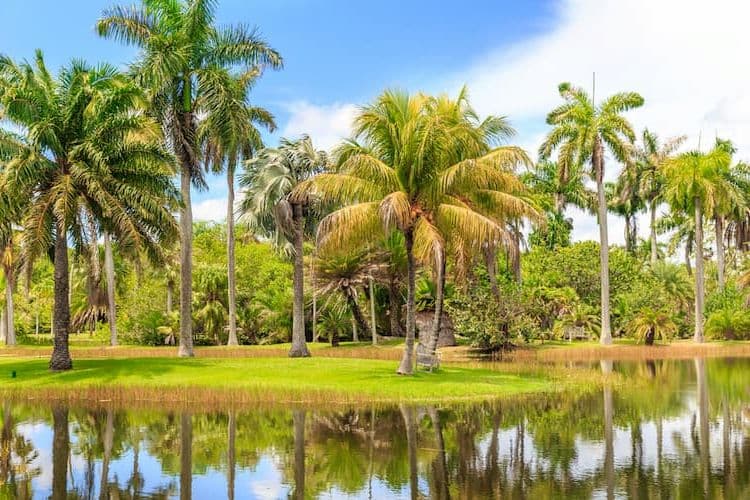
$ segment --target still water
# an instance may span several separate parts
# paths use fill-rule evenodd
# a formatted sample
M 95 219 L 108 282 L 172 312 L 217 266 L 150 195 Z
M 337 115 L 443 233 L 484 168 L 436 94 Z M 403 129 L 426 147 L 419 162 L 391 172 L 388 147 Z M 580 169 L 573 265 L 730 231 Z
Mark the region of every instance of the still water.
M 750 360 L 729 359 L 601 364 L 601 370 L 618 372 L 628 383 L 584 393 L 480 404 L 341 408 L 282 407 L 223 409 L 122 409 L 103 402 L 91 407 L 70 407 L 54 403 L 4 402 L 0 443 L 0 498 L 109 499 L 323 498 L 750 498 Z

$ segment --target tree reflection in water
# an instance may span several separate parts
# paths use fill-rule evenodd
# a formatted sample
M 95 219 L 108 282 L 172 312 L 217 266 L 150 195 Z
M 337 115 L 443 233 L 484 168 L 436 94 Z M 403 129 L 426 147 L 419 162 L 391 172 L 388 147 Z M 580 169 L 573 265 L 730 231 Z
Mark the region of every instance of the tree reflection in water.
M 307 498 L 348 496 L 358 498 L 464 498 L 633 497 L 750 497 L 750 427 L 743 415 L 750 407 L 750 360 L 696 360 L 688 362 L 602 363 L 597 369 L 605 373 L 614 372 L 627 383 L 609 383 L 581 394 L 564 394 L 479 404 L 346 408 L 275 407 L 204 412 L 182 408 L 173 413 L 157 409 L 125 410 L 110 404 L 91 408 L 21 403 L 3 405 L 0 439 L 0 498 L 121 498 L 203 498 L 208 495 L 232 498 L 274 497 Z

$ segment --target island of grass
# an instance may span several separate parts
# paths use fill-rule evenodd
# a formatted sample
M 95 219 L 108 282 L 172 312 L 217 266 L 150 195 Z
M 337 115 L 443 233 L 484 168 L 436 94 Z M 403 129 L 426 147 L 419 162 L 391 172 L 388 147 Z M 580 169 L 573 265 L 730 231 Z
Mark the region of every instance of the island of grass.
M 438 402 L 486 400 L 517 395 L 558 391 L 572 384 L 557 374 L 537 369 L 510 370 L 467 366 L 445 366 L 433 373 L 419 371 L 408 377 L 396 375 L 393 360 L 318 357 L 297 359 L 275 357 L 261 358 L 115 358 L 77 359 L 71 371 L 57 373 L 48 371 L 47 358 L 9 357 L 0 359 L 0 394 L 8 397 L 58 399 L 70 401 L 99 400 L 128 401 L 201 402 L 207 403 L 298 402 L 346 403 L 361 402 Z

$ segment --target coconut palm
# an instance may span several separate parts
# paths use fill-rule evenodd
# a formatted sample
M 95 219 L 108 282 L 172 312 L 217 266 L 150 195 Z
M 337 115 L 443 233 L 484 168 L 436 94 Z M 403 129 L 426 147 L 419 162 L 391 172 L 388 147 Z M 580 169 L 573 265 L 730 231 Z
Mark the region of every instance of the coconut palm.
M 211 111 L 199 124 L 198 131 L 204 151 L 206 167 L 217 174 L 226 169 L 227 189 L 227 264 L 228 286 L 228 320 L 229 326 L 228 345 L 238 345 L 237 326 L 235 255 L 235 223 L 234 216 L 235 184 L 235 173 L 237 165 L 250 157 L 263 147 L 261 136 L 255 124 L 260 125 L 272 132 L 275 128 L 275 123 L 272 115 L 264 109 L 248 105 L 248 92 L 260 73 L 255 68 L 245 74 L 235 77 L 223 86 L 232 92 L 213 96 L 215 102 L 209 107 Z
M 183 204 L 180 216 L 181 233 L 180 320 L 180 356 L 192 356 L 192 221 L 191 186 L 205 188 L 205 179 L 200 164 L 198 116 L 219 114 L 225 96 L 232 95 L 236 83 L 230 74 L 230 68 L 239 67 L 243 72 L 260 67 L 282 68 L 282 57 L 254 31 L 244 26 L 217 27 L 215 22 L 216 0 L 146 0 L 139 6 L 124 7 L 118 6 L 106 10 L 97 24 L 99 34 L 139 48 L 141 53 L 133 68 L 140 84 L 149 90 L 153 110 L 164 130 L 170 145 L 180 165 Z
M 309 136 L 304 136 L 297 140 L 282 139 L 278 148 L 267 148 L 259 152 L 257 157 L 245 162 L 245 170 L 240 177 L 240 185 L 245 188 L 245 196 L 241 203 L 242 220 L 258 230 L 274 237 L 278 246 L 290 246 L 294 261 L 294 289 L 292 345 L 289 355 L 293 357 L 305 357 L 310 356 L 305 339 L 304 306 L 304 283 L 303 240 L 306 223 L 305 218 L 314 214 L 309 198 L 305 196 L 290 196 L 294 188 L 317 173 L 322 172 L 328 161 L 327 155 L 324 151 L 316 150 Z
M 609 256 L 607 222 L 607 203 L 605 195 L 604 176 L 605 166 L 604 162 L 605 148 L 621 163 L 627 164 L 632 161 L 632 143 L 636 140 L 632 127 L 622 114 L 643 104 L 643 99 L 639 94 L 632 92 L 617 93 L 605 99 L 599 105 L 582 89 L 563 82 L 559 87 L 560 94 L 565 102 L 547 115 L 547 123 L 553 127 L 540 148 L 540 158 L 545 159 L 550 158 L 554 151 L 558 151 L 558 163 L 561 168 L 571 169 L 590 162 L 592 169 L 591 174 L 597 185 L 598 216 L 600 232 L 601 290 L 601 333 L 600 340 L 602 344 L 612 344 L 610 321 L 609 280 Z
M 685 140 L 687 136 L 679 136 L 671 138 L 662 143 L 657 135 L 645 128 L 641 135 L 641 143 L 636 150 L 636 163 L 627 165 L 630 169 L 634 168 L 637 172 L 639 194 L 647 206 L 650 216 L 650 226 L 651 263 L 654 264 L 658 259 L 656 211 L 661 198 L 664 183 L 663 174 L 663 165 L 672 156 Z
M 704 237 L 703 228 L 704 216 L 712 213 L 736 196 L 736 192 L 726 178 L 731 159 L 728 151 L 723 146 L 718 145 L 709 152 L 692 151 L 684 153 L 668 161 L 665 166 L 664 173 L 666 183 L 664 195 L 674 211 L 694 214 L 695 242 L 695 320 L 694 341 L 703 342 L 704 320 L 704 266 L 703 257 Z
M 21 243 L 23 264 L 29 267 L 38 256 L 50 252 L 54 257 L 54 347 L 49 367 L 54 370 L 71 369 L 72 363 L 68 348 L 70 317 L 68 247 L 69 239 L 79 251 L 89 244 L 86 228 L 89 216 L 108 232 L 116 235 L 122 249 L 141 249 L 155 257 L 160 254 L 162 243 L 176 236 L 177 230 L 170 208 L 176 204 L 177 196 L 171 184 L 173 158 L 154 141 L 158 136 L 158 127 L 138 109 L 142 93 L 110 65 L 91 67 L 82 62 L 72 62 L 55 79 L 47 70 L 41 52 L 37 52 L 35 64 L 25 62 L 18 64 L 5 57 L 0 58 L 0 107 L 6 120 L 29 133 L 19 140 L 0 130 L 1 142 L 13 142 L 17 152 L 6 165 L 0 177 L 0 191 L 9 193 L 24 206 L 24 217 L 20 222 L 23 232 Z
M 481 249 L 481 243 L 501 240 L 503 229 L 492 216 L 502 215 L 501 207 L 523 212 L 529 205 L 511 194 L 523 191 L 524 186 L 508 168 L 528 158 L 520 149 L 506 146 L 491 150 L 487 145 L 487 136 L 504 136 L 506 128 L 497 126 L 497 120 L 490 118 L 486 126 L 478 125 L 463 90 L 454 104 L 421 94 L 413 95 L 396 91 L 386 91 L 372 104 L 361 109 L 354 123 L 355 136 L 338 149 L 338 169 L 304 182 L 295 190 L 294 197 L 307 197 L 313 194 L 325 203 L 345 205 L 320 221 L 319 246 L 332 251 L 366 247 L 395 231 L 403 234 L 407 259 L 407 295 L 406 348 L 397 373 L 411 374 L 413 370 L 415 331 L 415 278 L 418 261 L 435 265 L 440 280 L 445 264 L 446 244 L 463 249 Z M 460 111 L 452 111 L 457 105 Z
M 585 174 L 580 167 L 569 168 L 561 168 L 559 164 L 548 160 L 544 160 L 537 163 L 532 170 L 522 176 L 523 181 L 536 193 L 542 194 L 552 198 L 551 208 L 554 213 L 564 214 L 566 207 L 572 205 L 591 212 L 595 206 L 595 194 L 588 189 L 585 184 Z

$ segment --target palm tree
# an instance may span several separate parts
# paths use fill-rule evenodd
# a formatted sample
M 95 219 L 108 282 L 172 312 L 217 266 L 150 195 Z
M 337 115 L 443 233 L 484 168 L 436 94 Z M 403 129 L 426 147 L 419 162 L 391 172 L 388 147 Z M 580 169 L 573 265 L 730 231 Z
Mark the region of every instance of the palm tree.
M 695 322 L 694 341 L 703 343 L 704 317 L 704 273 L 703 250 L 704 243 L 703 228 L 704 215 L 713 213 L 716 208 L 723 205 L 730 198 L 734 196 L 733 186 L 726 180 L 726 173 L 729 167 L 730 155 L 724 147 L 718 145 L 709 152 L 690 151 L 668 161 L 665 166 L 664 173 L 666 181 L 665 198 L 670 204 L 673 210 L 687 213 L 694 212 L 695 244 Z
M 585 180 L 585 174 L 580 167 L 570 166 L 563 168 L 557 163 L 543 159 L 537 163 L 531 171 L 523 175 L 522 178 L 532 191 L 552 198 L 552 212 L 563 215 L 568 205 L 573 205 L 587 211 L 593 211 L 595 204 L 595 194 L 586 187 Z
M 407 296 L 406 345 L 398 373 L 411 374 L 413 370 L 415 331 L 415 280 L 417 261 L 432 263 L 437 271 L 439 283 L 444 279 L 446 245 L 472 247 L 478 251 L 483 243 L 502 240 L 503 230 L 494 217 L 501 215 L 502 208 L 526 211 L 529 205 L 511 194 L 525 189 L 509 167 L 528 158 L 520 149 L 508 146 L 490 150 L 486 141 L 488 136 L 504 136 L 506 129 L 504 122 L 499 127 L 496 119 L 490 117 L 479 127 L 463 90 L 454 104 L 420 94 L 414 95 L 396 91 L 386 91 L 373 104 L 362 108 L 354 123 L 354 137 L 338 149 L 338 169 L 318 176 L 299 185 L 293 196 L 303 198 L 314 195 L 324 203 L 345 205 L 321 220 L 319 231 L 319 247 L 333 251 L 364 247 L 395 231 L 403 234 L 407 259 Z M 435 316 L 442 310 L 438 304 Z
M 0 321 L 4 322 L 3 329 L 5 344 L 11 346 L 16 344 L 14 300 L 13 294 L 16 281 L 16 268 L 18 264 L 18 258 L 15 237 L 12 226 L 9 222 L 4 222 L 0 223 L 4 228 L 0 228 L 0 267 L 2 267 L 5 284 L 5 297 L 4 314 L 1 315 Z
M 667 341 L 677 333 L 678 329 L 671 316 L 663 311 L 648 308 L 644 308 L 630 321 L 626 328 L 639 342 L 643 340 L 646 345 L 652 345 L 657 338 Z
M 261 67 L 282 68 L 282 57 L 254 31 L 244 26 L 217 27 L 215 23 L 216 2 L 211 0 L 147 0 L 141 6 L 123 7 L 117 6 L 106 10 L 97 24 L 99 34 L 139 48 L 142 53 L 133 68 L 139 83 L 149 91 L 153 111 L 161 124 L 180 166 L 183 205 L 180 216 L 181 233 L 180 322 L 180 356 L 192 356 L 192 220 L 191 185 L 201 189 L 206 187 L 199 156 L 198 116 L 219 114 L 226 95 L 234 95 L 235 80 L 230 76 L 230 68 L 241 67 L 246 71 Z
M 624 236 L 626 251 L 632 254 L 635 254 L 637 243 L 637 220 L 638 213 L 643 209 L 643 201 L 637 188 L 638 182 L 637 173 L 631 177 L 632 170 L 628 169 L 624 169 L 617 181 L 613 183 L 605 183 L 605 191 L 609 209 L 614 213 L 623 217 L 625 221 Z
M 638 173 L 639 194 L 646 204 L 650 215 L 650 232 L 651 260 L 652 266 L 658 259 L 658 251 L 656 213 L 657 207 L 662 198 L 662 192 L 664 184 L 663 173 L 663 167 L 665 163 L 685 141 L 686 136 L 673 137 L 662 143 L 657 135 L 644 128 L 641 137 L 641 144 L 636 150 L 636 163 L 628 166 L 634 165 Z
M 294 288 L 292 346 L 289 355 L 293 357 L 305 357 L 310 356 L 305 339 L 304 306 L 304 275 L 303 246 L 306 212 L 309 219 L 313 212 L 308 196 L 291 196 L 295 187 L 323 170 L 328 161 L 327 155 L 324 151 L 316 150 L 309 136 L 304 136 L 298 140 L 282 139 L 279 148 L 268 148 L 260 151 L 257 157 L 245 162 L 246 169 L 240 177 L 240 183 L 246 190 L 241 206 L 244 221 L 261 231 L 273 236 L 278 246 L 282 246 L 291 242 L 291 250 L 294 260 L 293 284 Z
M 79 251 L 88 245 L 86 226 L 90 216 L 107 231 L 116 235 L 123 249 L 142 249 L 152 256 L 160 255 L 162 243 L 176 236 L 177 230 L 171 210 L 178 200 L 171 183 L 173 159 L 154 140 L 159 130 L 138 108 L 142 93 L 110 65 L 91 67 L 81 62 L 74 62 L 62 70 L 57 80 L 47 71 L 41 52 L 37 52 L 35 65 L 25 62 L 18 65 L 6 57 L 0 58 L 0 107 L 6 119 L 15 126 L 29 131 L 26 137 L 16 139 L 0 129 L 1 142 L 12 142 L 17 152 L 6 165 L 0 177 L 0 191 L 10 193 L 24 209 L 21 259 L 29 267 L 38 256 L 49 252 L 54 255 L 54 347 L 49 367 L 55 371 L 72 368 L 68 345 L 70 319 L 68 245 L 69 239 Z
M 209 106 L 212 112 L 200 122 L 198 130 L 203 146 L 206 166 L 217 174 L 226 168 L 227 188 L 227 264 L 228 286 L 228 318 L 229 326 L 228 345 L 238 345 L 237 325 L 235 255 L 235 223 L 234 216 L 235 184 L 235 173 L 237 165 L 263 147 L 261 136 L 255 124 L 261 125 L 270 131 L 275 130 L 275 123 L 272 115 L 264 109 L 247 105 L 248 91 L 260 73 L 255 69 L 232 79 L 226 86 L 232 92 L 214 97 L 217 102 Z
M 610 321 L 609 280 L 609 256 L 607 222 L 607 205 L 604 182 L 604 156 L 606 147 L 617 161 L 627 164 L 631 162 L 631 145 L 636 140 L 632 127 L 621 114 L 643 104 L 643 99 L 638 93 L 628 92 L 615 94 L 605 99 L 598 105 L 583 89 L 575 87 L 568 83 L 562 83 L 559 87 L 560 96 L 566 101 L 547 115 L 547 123 L 553 127 L 540 148 L 541 159 L 549 158 L 556 149 L 559 154 L 558 161 L 562 169 L 591 162 L 593 176 L 597 185 L 598 217 L 600 233 L 601 287 L 601 343 L 607 345 L 612 343 Z

